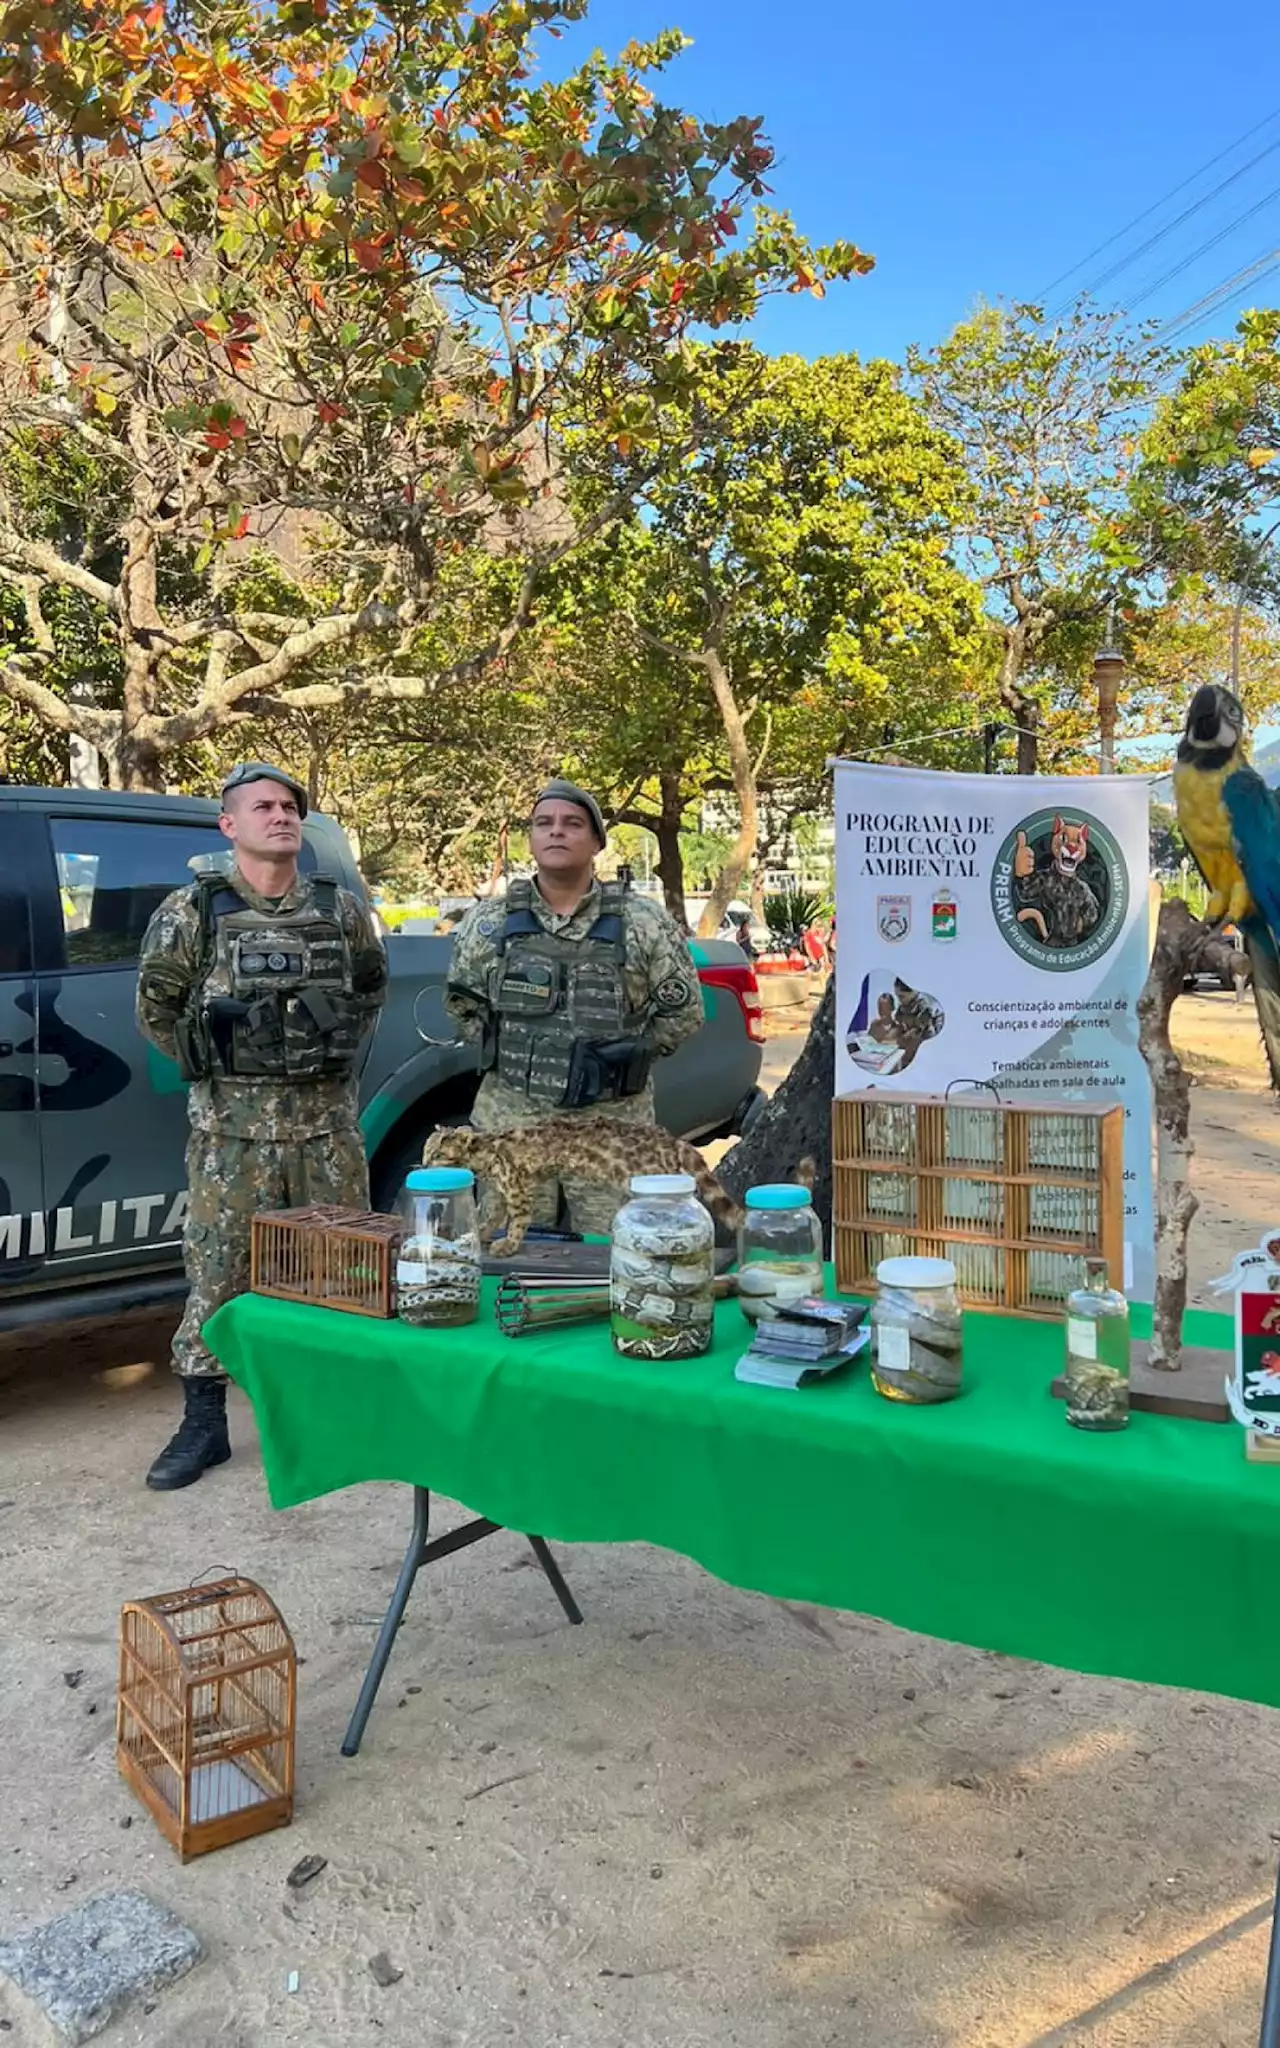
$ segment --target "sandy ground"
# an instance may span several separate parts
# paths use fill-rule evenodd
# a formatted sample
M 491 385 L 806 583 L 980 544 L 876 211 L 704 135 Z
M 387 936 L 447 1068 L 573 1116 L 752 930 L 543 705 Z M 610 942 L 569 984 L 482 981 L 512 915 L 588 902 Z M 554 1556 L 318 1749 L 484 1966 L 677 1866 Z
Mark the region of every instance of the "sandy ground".
M 276 1517 L 265 1501 L 251 1413 L 233 1396 L 234 1462 L 182 1496 L 150 1497 L 140 1479 L 177 1406 L 167 1374 L 113 1370 L 165 1355 L 166 1322 L 158 1317 L 0 1345 L 0 1937 L 113 1885 L 136 1885 L 174 1907 L 207 1944 L 204 1965 L 105 2036 L 120 2048 L 337 2048 L 375 2037 L 402 2048 L 998 2048 L 1254 2048 L 1280 1819 L 1280 1749 L 1263 1708 L 1083 1677 L 914 1637 L 860 1616 L 791 1606 L 726 1588 L 683 1560 L 648 1548 L 579 1547 L 562 1556 L 589 1624 L 571 1631 L 513 1535 L 436 1566 L 412 1606 L 360 1759 L 344 1762 L 337 1748 L 406 1535 L 407 1503 L 397 1489 L 371 1486 Z M 301 1656 L 298 1816 L 291 1829 L 181 1867 L 124 1790 L 113 1769 L 114 1630 L 119 1604 L 221 1565 L 262 1578 L 292 1623 Z M 1280 1125 L 1262 1086 L 1251 1011 L 1209 995 L 1182 1003 L 1180 1030 L 1206 1080 L 1194 1099 L 1203 1212 L 1195 1227 L 1195 1288 L 1276 1218 Z M 7 1987 L 0 1987 L 0 2034 L 33 2048 L 53 2042 Z M 305 1894 L 289 1893 L 285 1874 L 308 1851 L 330 1860 Z M 381 1990 L 367 1965 L 382 1950 L 404 1976 Z M 1135 1599 L 1160 1557 L 1156 1530 L 1151 1555 L 1133 1559 Z M 784 1072 L 798 1041 L 773 1040 L 770 1074 Z

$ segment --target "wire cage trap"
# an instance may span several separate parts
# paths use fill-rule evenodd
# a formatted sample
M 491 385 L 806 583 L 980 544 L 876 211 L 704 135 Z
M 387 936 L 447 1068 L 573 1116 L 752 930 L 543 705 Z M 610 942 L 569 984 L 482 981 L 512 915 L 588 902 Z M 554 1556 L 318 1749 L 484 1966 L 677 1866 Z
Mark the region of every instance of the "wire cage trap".
M 260 1213 L 253 1218 L 251 1244 L 251 1288 L 256 1293 L 384 1319 L 395 1315 L 395 1272 L 398 1249 L 408 1229 L 402 1218 L 329 1205 Z
M 1105 1257 L 1114 1284 L 1119 1286 L 1123 1267 L 1123 1107 L 1039 1100 L 1033 1106 L 1005 1104 L 986 1094 L 930 1096 L 868 1090 L 837 1097 L 833 1105 L 833 1213 L 837 1285 L 842 1292 L 872 1293 L 879 1260 L 903 1254 L 944 1258 L 956 1265 L 959 1294 L 967 1307 L 1048 1319 L 1062 1316 L 1066 1294 L 1083 1282 L 1086 1258 Z
M 233 1577 L 127 1603 L 121 1612 L 117 1736 L 117 1768 L 184 1860 L 288 1823 L 293 1811 L 297 1657 L 289 1630 L 268 1595 L 251 1579 Z

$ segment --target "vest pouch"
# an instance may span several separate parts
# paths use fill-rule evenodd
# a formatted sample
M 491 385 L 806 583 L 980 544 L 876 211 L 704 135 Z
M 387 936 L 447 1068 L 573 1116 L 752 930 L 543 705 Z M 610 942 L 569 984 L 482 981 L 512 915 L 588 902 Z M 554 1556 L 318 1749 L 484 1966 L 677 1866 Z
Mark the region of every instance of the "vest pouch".
M 626 994 L 618 962 L 612 948 L 596 949 L 588 943 L 583 948 L 584 957 L 575 962 L 569 973 L 569 1020 L 574 1039 L 605 1041 L 619 1037 L 626 1027 Z
M 494 971 L 493 1008 L 503 1017 L 546 1017 L 560 1006 L 562 979 L 560 963 L 542 958 L 530 950 L 517 949 L 507 955 L 499 968 Z

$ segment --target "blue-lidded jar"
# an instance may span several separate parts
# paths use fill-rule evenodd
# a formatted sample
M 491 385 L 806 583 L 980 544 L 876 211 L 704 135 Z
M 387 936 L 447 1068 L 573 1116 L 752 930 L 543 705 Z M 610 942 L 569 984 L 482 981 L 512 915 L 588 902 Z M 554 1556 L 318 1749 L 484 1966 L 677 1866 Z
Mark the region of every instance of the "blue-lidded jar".
M 822 1229 L 812 1205 L 810 1190 L 801 1184 L 777 1183 L 747 1189 L 738 1241 L 738 1296 L 744 1316 L 753 1323 L 774 1318 L 780 1307 L 823 1292 Z
M 409 1173 L 400 1205 L 409 1230 L 400 1248 L 396 1273 L 397 1314 L 408 1324 L 433 1327 L 459 1325 L 477 1319 L 482 1258 L 476 1209 L 474 1176 L 469 1168 L 421 1167 Z

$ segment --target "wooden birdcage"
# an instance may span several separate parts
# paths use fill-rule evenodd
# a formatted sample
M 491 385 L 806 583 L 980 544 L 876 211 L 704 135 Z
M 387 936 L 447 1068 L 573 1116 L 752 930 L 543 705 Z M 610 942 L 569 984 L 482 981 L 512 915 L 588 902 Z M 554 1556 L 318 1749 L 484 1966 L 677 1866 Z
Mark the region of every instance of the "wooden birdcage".
M 1082 1284 L 1087 1257 L 1105 1257 L 1112 1285 L 1123 1284 L 1123 1109 L 1042 1099 L 1031 1105 L 1009 1105 L 979 1093 L 947 1097 L 869 1090 L 838 1097 L 833 1104 L 833 1221 L 837 1285 L 841 1292 L 873 1293 L 876 1265 L 884 1258 L 908 1254 L 945 1258 L 957 1267 L 959 1293 L 966 1306 L 1045 1319 L 1061 1317 L 1068 1292 Z
M 363 1315 L 389 1319 L 395 1312 L 395 1271 L 398 1248 L 408 1228 L 402 1219 L 345 1208 L 322 1206 L 260 1213 L 253 1218 L 251 1246 L 251 1289 L 258 1293 Z
M 292 1638 L 275 1605 L 255 1582 L 234 1577 L 126 1604 L 121 1613 L 117 1739 L 118 1769 L 184 1860 L 287 1823 L 293 1817 L 296 1657 Z

